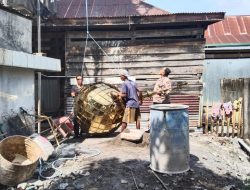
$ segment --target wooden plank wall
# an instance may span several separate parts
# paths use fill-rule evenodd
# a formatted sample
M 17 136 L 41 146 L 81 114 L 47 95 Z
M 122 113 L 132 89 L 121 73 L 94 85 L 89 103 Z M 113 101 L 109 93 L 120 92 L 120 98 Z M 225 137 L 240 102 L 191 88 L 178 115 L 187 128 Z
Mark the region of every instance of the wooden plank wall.
M 78 75 L 81 71 L 82 64 L 84 69 L 83 72 L 84 76 L 99 76 L 95 78 L 96 82 L 101 81 L 106 77 L 118 76 L 118 69 L 125 69 L 129 71 L 129 74 L 135 77 L 141 90 L 152 90 L 155 83 L 159 76 L 159 70 L 163 67 L 169 67 L 172 71 L 170 78 L 173 82 L 173 86 L 177 88 L 173 91 L 174 99 L 184 103 L 182 100 L 187 99 L 187 103 L 191 101 L 185 97 L 194 97 L 193 102 L 196 102 L 192 107 L 198 108 L 192 111 L 193 115 L 197 116 L 197 121 L 194 125 L 198 124 L 199 102 L 197 103 L 197 99 L 201 93 L 202 85 L 200 78 L 203 72 L 203 62 L 205 58 L 204 47 L 205 42 L 203 36 L 203 28 L 193 28 L 167 29 L 138 30 L 130 31 L 94 31 L 90 33 L 103 49 L 109 56 L 105 56 L 104 54 L 92 40 L 88 41 L 85 60 L 83 65 L 83 59 L 86 35 L 82 32 L 69 32 L 66 34 L 65 59 L 66 67 L 65 72 L 67 76 Z M 69 96 L 69 85 L 65 92 Z

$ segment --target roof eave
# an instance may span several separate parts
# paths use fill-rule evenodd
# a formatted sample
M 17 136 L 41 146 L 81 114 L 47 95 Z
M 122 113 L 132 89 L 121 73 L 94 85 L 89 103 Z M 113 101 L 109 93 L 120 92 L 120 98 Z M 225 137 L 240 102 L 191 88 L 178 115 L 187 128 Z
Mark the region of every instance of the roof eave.
M 206 26 L 220 21 L 224 19 L 225 13 L 223 12 L 218 12 L 214 13 L 179 13 L 173 14 L 159 15 L 143 16 L 109 17 L 93 17 L 89 18 L 89 25 L 92 26 L 123 25 L 154 24 L 173 24 L 198 23 L 202 23 Z M 45 23 L 46 25 L 53 24 L 60 26 L 74 26 L 72 25 L 79 26 L 85 26 L 86 24 L 86 19 L 84 18 L 52 18 Z

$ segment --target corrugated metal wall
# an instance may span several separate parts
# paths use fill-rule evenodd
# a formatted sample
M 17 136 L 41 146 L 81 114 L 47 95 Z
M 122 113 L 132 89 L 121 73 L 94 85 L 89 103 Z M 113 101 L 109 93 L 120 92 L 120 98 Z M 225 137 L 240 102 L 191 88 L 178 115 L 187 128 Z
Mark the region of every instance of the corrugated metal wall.
M 249 78 L 250 76 L 250 58 L 246 58 L 244 59 L 206 59 L 205 61 L 204 68 L 204 72 L 202 78 L 204 83 L 203 94 L 203 103 L 206 103 L 208 99 L 208 102 L 210 104 L 222 101 L 221 100 L 220 80 L 225 79 L 230 79 L 245 78 Z

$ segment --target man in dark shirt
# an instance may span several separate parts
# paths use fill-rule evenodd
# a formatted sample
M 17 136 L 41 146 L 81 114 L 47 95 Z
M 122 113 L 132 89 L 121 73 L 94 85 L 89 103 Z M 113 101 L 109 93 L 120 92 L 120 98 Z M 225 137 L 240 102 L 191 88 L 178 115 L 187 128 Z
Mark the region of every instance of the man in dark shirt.
M 122 132 L 126 129 L 127 125 L 127 123 L 131 123 L 135 121 L 136 123 L 136 128 L 139 129 L 140 129 L 140 108 L 139 108 L 142 102 L 139 90 L 138 89 L 135 82 L 131 80 L 128 79 L 129 76 L 127 71 L 125 70 L 124 70 L 120 73 L 120 77 L 123 82 L 124 80 L 124 83 L 122 85 L 121 91 L 119 94 L 119 96 L 123 98 L 125 101 L 126 106 L 124 115 L 122 121 L 122 125 L 121 132 Z
M 74 115 L 73 121 L 74 125 L 74 132 L 75 136 L 74 136 L 75 138 L 79 137 L 79 125 L 77 121 L 76 114 L 75 104 L 77 101 L 78 96 L 80 91 L 83 87 L 83 80 L 81 76 L 76 76 L 77 85 L 74 85 L 71 90 L 71 95 L 74 99 L 74 109 L 73 107 L 74 111 L 73 109 Z

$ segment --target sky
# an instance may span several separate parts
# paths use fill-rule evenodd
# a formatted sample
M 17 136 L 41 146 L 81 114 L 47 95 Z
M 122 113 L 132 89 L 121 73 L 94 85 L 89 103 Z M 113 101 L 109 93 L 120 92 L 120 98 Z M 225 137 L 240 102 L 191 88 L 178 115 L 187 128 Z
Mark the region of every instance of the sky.
M 250 15 L 250 0 L 143 0 L 146 2 L 160 8 L 168 11 L 172 13 L 201 12 L 226 12 L 226 15 Z

